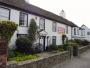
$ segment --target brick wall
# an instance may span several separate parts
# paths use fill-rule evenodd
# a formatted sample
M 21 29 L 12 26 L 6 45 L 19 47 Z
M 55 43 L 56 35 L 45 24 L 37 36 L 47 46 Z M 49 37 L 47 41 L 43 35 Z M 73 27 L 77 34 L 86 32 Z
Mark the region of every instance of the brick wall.
M 7 58 L 7 44 L 5 40 L 6 39 L 1 39 L 0 37 L 0 68 L 6 68 Z

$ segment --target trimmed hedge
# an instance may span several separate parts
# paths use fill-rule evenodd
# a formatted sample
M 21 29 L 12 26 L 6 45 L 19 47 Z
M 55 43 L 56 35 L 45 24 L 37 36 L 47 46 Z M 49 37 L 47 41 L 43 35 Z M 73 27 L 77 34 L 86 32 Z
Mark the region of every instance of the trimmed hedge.
M 46 48 L 47 51 L 51 51 L 58 50 L 58 46 L 56 45 L 51 45 Z
M 4 21 L 0 21 L 0 36 L 5 38 L 9 41 L 11 38 L 11 37 L 16 29 L 17 29 L 17 24 L 14 23 L 16 22 L 8 21 L 2 20 Z

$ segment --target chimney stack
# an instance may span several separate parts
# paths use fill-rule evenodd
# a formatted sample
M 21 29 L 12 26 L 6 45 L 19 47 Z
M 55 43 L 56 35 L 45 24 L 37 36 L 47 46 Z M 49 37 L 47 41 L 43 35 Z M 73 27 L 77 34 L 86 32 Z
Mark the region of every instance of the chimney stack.
M 64 18 L 66 18 L 66 16 L 64 10 L 62 9 L 61 13 L 60 11 L 60 16 Z

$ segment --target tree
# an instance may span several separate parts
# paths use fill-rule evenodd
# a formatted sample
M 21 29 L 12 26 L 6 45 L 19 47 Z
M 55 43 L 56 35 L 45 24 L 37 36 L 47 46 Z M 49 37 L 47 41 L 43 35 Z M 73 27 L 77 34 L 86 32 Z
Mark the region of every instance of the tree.
M 36 23 L 34 19 L 31 19 L 31 20 L 28 31 L 28 37 L 30 40 L 32 44 L 33 44 L 36 38 L 37 28 L 37 27 Z

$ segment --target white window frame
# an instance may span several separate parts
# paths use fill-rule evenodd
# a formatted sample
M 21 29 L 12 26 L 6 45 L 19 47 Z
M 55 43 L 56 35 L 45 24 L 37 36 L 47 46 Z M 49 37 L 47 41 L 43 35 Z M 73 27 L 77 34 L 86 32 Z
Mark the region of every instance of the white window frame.
M 28 27 L 28 14 L 23 12 L 20 12 L 20 17 L 19 26 L 24 27 Z
M 10 20 L 10 9 L 6 7 L 0 5 L 0 9 L 2 9 L 3 13 L 0 13 L 0 17 L 3 17 L 1 18 L 0 19 L 3 20 Z M 8 11 L 8 15 L 7 14 L 7 13 L 5 14 L 3 14 L 6 9 L 7 12 Z M 6 15 L 8 16 L 6 16 L 4 15 Z M 3 10 L 4 8 L 4 11 Z
M 52 32 L 57 32 L 57 24 L 58 23 L 54 22 L 52 24 Z
M 45 30 L 45 19 L 44 18 L 40 18 L 39 24 L 39 28 Z
M 57 40 L 56 36 L 52 36 L 52 45 L 56 45 L 56 38 Z

